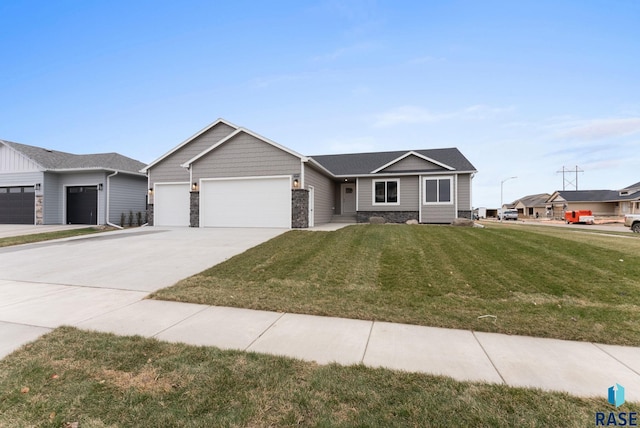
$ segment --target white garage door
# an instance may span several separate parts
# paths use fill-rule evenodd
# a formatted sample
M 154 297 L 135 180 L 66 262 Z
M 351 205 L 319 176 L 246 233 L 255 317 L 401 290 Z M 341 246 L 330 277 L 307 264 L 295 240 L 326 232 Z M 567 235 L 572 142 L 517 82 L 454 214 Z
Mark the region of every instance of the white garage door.
M 200 226 L 205 227 L 259 227 L 290 228 L 291 222 L 291 190 L 289 177 L 269 177 L 265 178 L 203 180 L 200 195 Z
M 154 226 L 189 226 L 190 222 L 190 192 L 188 183 L 173 183 L 169 184 L 161 183 L 156 183 L 154 189 Z

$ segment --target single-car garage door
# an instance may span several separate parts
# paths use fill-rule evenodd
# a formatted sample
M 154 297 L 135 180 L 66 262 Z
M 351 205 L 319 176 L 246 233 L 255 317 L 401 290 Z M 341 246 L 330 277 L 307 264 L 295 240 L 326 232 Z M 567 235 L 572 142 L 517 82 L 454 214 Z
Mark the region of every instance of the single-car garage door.
M 153 214 L 155 226 L 190 226 L 189 212 L 190 208 L 190 192 L 188 183 L 156 183 L 154 189 L 154 210 Z
M 219 179 L 203 180 L 200 191 L 200 227 L 258 227 L 291 228 L 291 186 L 289 177 L 267 177 L 265 178 L 228 179 Z
M 18 187 L 0 187 L 0 224 L 35 224 L 35 192 L 33 186 Z

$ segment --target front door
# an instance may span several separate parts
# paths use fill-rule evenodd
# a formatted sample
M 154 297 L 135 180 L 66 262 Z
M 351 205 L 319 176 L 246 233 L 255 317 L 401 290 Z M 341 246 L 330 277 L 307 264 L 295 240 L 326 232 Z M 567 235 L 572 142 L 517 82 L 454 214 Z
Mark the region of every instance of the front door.
M 356 214 L 356 198 L 355 183 L 344 183 L 341 185 L 342 207 L 342 214 Z
M 82 224 L 97 225 L 97 186 L 74 186 L 72 187 L 67 187 L 67 224 Z

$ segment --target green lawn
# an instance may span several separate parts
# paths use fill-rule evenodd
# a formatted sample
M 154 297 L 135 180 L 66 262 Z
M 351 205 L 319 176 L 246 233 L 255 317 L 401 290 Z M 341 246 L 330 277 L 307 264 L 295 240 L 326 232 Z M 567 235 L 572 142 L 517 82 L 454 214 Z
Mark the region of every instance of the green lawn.
M 407 427 L 451 426 L 478 427 L 575 427 L 593 426 L 596 412 L 614 411 L 605 398 L 581 399 L 566 394 L 475 383 L 457 382 L 447 378 L 355 366 L 345 367 L 334 365 L 321 366 L 287 358 L 166 343 L 138 337 L 117 337 L 109 334 L 91 333 L 67 327 L 58 329 L 0 361 L 0 427 L 65 427 L 77 421 L 79 427 L 178 427 L 265 426 Z M 619 411 L 640 412 L 639 404 L 626 403 Z
M 173 286 L 155 293 L 152 298 L 258 309 L 406 323 L 443 327 L 638 346 L 640 342 L 640 239 L 634 236 L 616 237 L 567 229 L 494 225 L 482 229 L 444 226 L 358 225 L 331 232 L 291 231 Z
M 65 230 L 25 235 L 10 237 L 0 238 L 0 247 L 4 247 L 9 246 L 25 244 L 57 239 L 84 235 L 102 232 L 109 229 L 105 229 L 94 227 L 88 227 L 86 228 Z

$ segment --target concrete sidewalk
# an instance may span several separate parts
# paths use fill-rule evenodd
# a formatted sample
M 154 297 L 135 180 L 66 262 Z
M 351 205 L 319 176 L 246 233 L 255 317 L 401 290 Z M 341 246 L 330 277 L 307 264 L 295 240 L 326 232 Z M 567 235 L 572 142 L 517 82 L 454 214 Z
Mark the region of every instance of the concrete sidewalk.
M 627 401 L 640 401 L 640 348 L 607 345 L 388 323 L 283 313 L 151 300 L 142 300 L 146 292 L 22 282 L 0 280 L 0 344 L 0 359 L 21 345 L 27 340 L 34 340 L 42 334 L 62 325 L 123 335 L 137 335 L 175 342 L 287 356 L 320 363 L 358 364 L 448 376 L 458 380 L 479 381 L 568 392 L 573 395 L 606 397 L 608 387 L 617 383 L 625 386 Z M 12 336 L 18 341 L 10 346 Z

